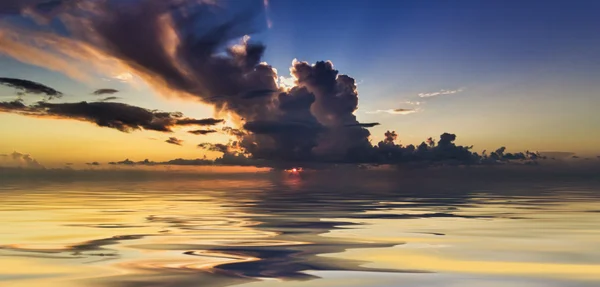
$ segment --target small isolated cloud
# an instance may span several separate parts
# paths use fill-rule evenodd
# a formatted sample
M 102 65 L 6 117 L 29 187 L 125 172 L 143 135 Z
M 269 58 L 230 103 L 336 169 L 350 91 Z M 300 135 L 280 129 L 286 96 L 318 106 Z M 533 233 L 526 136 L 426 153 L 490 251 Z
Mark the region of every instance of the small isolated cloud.
M 4 155 L 0 155 L 0 166 L 16 167 L 27 168 L 45 168 L 38 161 L 33 158 L 28 154 L 24 154 L 17 152 L 13 152 L 12 154 Z
M 91 166 L 100 166 L 100 163 L 98 162 L 88 162 L 90 163 L 86 163 L 86 165 Z
M 461 89 L 453 90 L 444 90 L 444 89 L 437 92 L 423 93 L 419 93 L 418 96 L 422 98 L 426 98 L 439 96 L 444 95 L 449 95 L 458 93 L 464 91 L 464 88 L 459 88 Z
M 181 146 L 183 142 L 183 140 L 181 140 L 175 137 L 171 137 L 165 141 L 167 143 L 176 145 Z
M 200 119 L 185 118 L 177 121 L 177 125 L 183 126 L 188 125 L 206 126 L 210 126 L 218 124 L 224 122 L 224 120 L 222 119 L 216 119 L 212 118 Z
M 188 133 L 196 135 L 206 135 L 211 133 L 215 133 L 218 131 L 210 129 L 208 130 L 196 130 L 188 131 Z
M 130 73 L 126 72 L 124 73 L 118 74 L 113 76 L 112 78 L 121 82 L 125 82 L 123 83 L 129 82 L 133 80 L 133 75 Z
M 0 80 L 0 85 L 2 85 L 13 88 L 20 91 L 20 93 L 28 94 L 32 94 L 43 95 L 49 96 L 50 99 L 55 98 L 60 98 L 64 94 L 52 88 L 37 82 L 21 79 L 9 78 L 5 78 L 1 77 Z
M 94 90 L 93 95 L 111 95 L 119 92 L 118 90 L 114 89 L 99 89 L 95 91 Z
M 365 113 L 371 114 L 375 114 L 384 113 L 398 115 L 406 115 L 415 113 L 419 110 L 411 109 L 405 109 L 402 108 L 398 109 L 392 109 L 384 110 L 368 111 Z
M 416 105 L 418 106 L 422 104 L 422 102 L 418 101 L 406 101 L 403 103 L 410 105 Z

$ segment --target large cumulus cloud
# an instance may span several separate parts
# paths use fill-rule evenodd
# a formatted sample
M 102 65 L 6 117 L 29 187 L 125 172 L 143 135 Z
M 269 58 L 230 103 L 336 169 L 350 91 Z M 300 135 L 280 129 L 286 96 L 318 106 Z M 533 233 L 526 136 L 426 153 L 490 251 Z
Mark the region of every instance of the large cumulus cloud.
M 102 58 L 114 59 L 159 89 L 174 91 L 181 95 L 214 105 L 217 112 L 230 113 L 246 133 L 235 133 L 239 138 L 239 146 L 243 151 L 256 157 L 272 159 L 294 159 L 323 158 L 330 160 L 343 160 L 351 150 L 370 147 L 368 125 L 360 125 L 353 114 L 359 104 L 355 80 L 348 76 L 339 74 L 331 62 L 310 63 L 295 61 L 291 70 L 296 82 L 294 87 L 284 89 L 277 85 L 278 74 L 270 65 L 260 62 L 266 47 L 243 36 L 254 31 L 257 9 L 248 9 L 215 15 L 211 6 L 199 1 L 108 1 L 56 1 L 52 7 L 52 14 L 37 7 L 41 2 L 31 1 L 20 4 L 5 4 L 5 13 L 31 11 L 61 22 L 68 31 L 67 36 L 57 32 L 50 34 L 37 34 L 32 37 L 70 43 L 73 47 L 55 51 L 59 54 L 83 58 L 87 53 Z M 136 124 L 132 127 L 156 130 L 169 130 L 163 125 Z M 70 106 L 49 106 L 41 106 L 48 111 L 71 109 Z M 13 44 L 21 39 L 11 37 L 10 32 L 5 30 L 5 40 Z M 91 108 L 101 104 L 77 104 L 81 108 Z M 262 5 L 248 5 L 248 8 L 262 9 Z M 17 53 L 6 46 L 4 53 Z M 229 45 L 235 39 L 241 39 L 237 44 Z M 128 125 L 117 129 L 127 130 Z M 102 122 L 98 125 L 114 125 Z

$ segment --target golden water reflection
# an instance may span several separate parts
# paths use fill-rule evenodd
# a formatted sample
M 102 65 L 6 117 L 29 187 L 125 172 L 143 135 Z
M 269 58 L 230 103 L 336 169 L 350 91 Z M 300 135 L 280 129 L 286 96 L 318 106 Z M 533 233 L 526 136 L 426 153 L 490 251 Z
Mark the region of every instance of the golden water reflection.
M 293 178 L 277 175 L 258 175 L 254 178 L 232 179 L 52 182 L 36 183 L 13 183 L 2 186 L 3 203 L 0 207 L 0 280 L 11 286 L 247 286 L 412 286 L 503 286 L 507 281 L 514 286 L 597 286 L 600 281 L 600 221 L 596 182 L 530 182 L 462 184 L 455 182 L 382 182 L 370 177 L 334 180 L 326 176 L 311 178 Z

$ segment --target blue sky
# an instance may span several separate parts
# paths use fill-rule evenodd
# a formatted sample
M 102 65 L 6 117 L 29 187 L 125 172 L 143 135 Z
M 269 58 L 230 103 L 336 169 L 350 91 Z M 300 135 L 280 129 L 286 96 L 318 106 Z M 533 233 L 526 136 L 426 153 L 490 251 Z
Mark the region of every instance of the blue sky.
M 481 137 L 493 137 L 490 143 L 505 138 L 508 143 L 516 143 L 513 133 L 523 137 L 528 134 L 533 137 L 525 142 L 535 144 L 534 136 L 555 140 L 555 132 L 583 135 L 588 133 L 592 122 L 600 123 L 600 119 L 590 107 L 599 104 L 600 48 L 600 19 L 596 14 L 600 6 L 597 1 L 280 1 L 270 2 L 269 16 L 274 26 L 263 35 L 268 48 L 265 58 L 281 72 L 286 72 L 289 59 L 296 58 L 311 62 L 324 59 L 331 60 L 340 71 L 358 79 L 361 98 L 359 116 L 366 120 L 383 122 L 380 130 L 397 127 L 401 136 L 417 132 L 414 126 L 421 126 L 435 135 L 446 130 L 471 138 Z M 404 116 L 364 115 L 360 111 L 394 108 L 411 108 L 401 103 L 406 100 L 418 101 L 417 93 L 465 88 L 461 93 L 428 99 L 422 113 Z M 483 138 L 476 141 L 487 142 Z

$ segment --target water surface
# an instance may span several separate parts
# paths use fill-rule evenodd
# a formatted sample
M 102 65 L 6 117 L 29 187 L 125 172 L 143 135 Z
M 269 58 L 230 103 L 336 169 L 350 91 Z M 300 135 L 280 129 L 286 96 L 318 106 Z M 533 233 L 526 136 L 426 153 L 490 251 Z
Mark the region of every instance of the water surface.
M 598 181 L 594 180 L 533 177 L 471 179 L 468 175 L 458 177 L 433 175 L 378 175 L 356 172 L 351 174 L 335 173 L 298 177 L 275 173 L 230 176 L 116 180 L 5 180 L 0 189 L 3 203 L 0 207 L 0 286 L 121 286 L 125 287 L 152 286 L 548 286 L 600 286 L 600 206 Z

